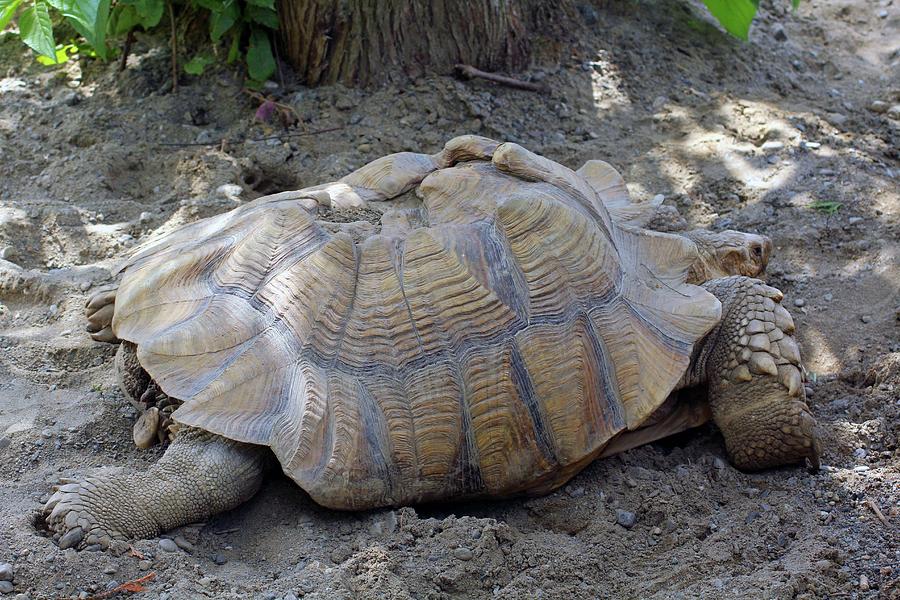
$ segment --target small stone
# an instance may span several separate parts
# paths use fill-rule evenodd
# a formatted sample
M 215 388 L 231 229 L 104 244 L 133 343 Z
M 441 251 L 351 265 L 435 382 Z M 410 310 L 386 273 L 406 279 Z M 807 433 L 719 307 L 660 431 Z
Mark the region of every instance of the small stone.
M 745 519 L 745 524 L 750 524 L 757 519 L 760 515 L 760 513 L 756 511 L 753 511 L 749 513 Z
M 207 144 L 213 142 L 213 137 L 210 131 L 206 130 L 202 130 L 195 138 L 195 142 L 199 144 Z
M 14 586 L 12 582 L 8 581 L 0 581 L 0 593 L 4 594 L 8 594 L 14 592 Z
M 0 437 L 0 450 L 3 450 L 11 445 L 11 440 L 9 437 L 3 436 L 5 437 Z M 898 309 L 898 319 L 900 319 L 900 309 Z
M 853 216 L 848 218 L 848 224 L 853 225 L 861 222 L 865 220 L 861 217 L 855 216 Z
M 453 550 L 453 556 L 459 560 L 465 561 L 469 561 L 474 557 L 474 553 L 470 548 L 464 547 L 460 547 Z
M 159 547 L 164 551 L 169 552 L 173 552 L 177 551 L 178 547 L 172 539 L 164 538 L 159 541 Z
M 180 548 L 191 555 L 194 551 L 194 546 L 187 540 L 181 536 L 176 536 L 174 539 L 174 543 Z
M 221 184 L 216 190 L 216 194 L 220 197 L 232 200 L 237 200 L 243 192 L 243 188 L 237 184 Z
M 656 206 L 657 206 L 663 203 L 666 197 L 662 194 L 657 194 L 653 197 L 652 202 L 652 204 Z
M 773 141 L 767 141 L 762 144 L 761 149 L 764 151 L 776 151 L 784 149 L 784 143 L 780 141 L 771 140 Z
M 141 570 L 146 571 L 150 569 L 152 565 L 151 561 L 147 560 L 142 560 L 140 561 L 139 561 L 138 565 Z
M 15 249 L 11 246 L 5 246 L 0 249 L 0 259 L 9 261 L 13 261 L 16 256 Z
M 631 529 L 636 523 L 636 517 L 635 513 L 621 509 L 617 509 L 616 514 L 616 522 L 621 526 L 627 529 Z
M 345 95 L 340 95 L 335 103 L 335 107 L 341 110 L 347 110 L 352 109 L 355 105 L 352 99 Z
M 879 18 L 883 19 L 887 18 L 888 14 L 888 11 L 883 9 L 877 13 Z
M 824 300 L 829 302 L 833 300 L 833 294 L 829 293 L 826 293 L 823 298 L 824 298 Z
M 887 113 L 890 118 L 896 119 L 900 118 L 900 104 L 896 104 L 891 106 Z
M 787 37 L 786 33 L 782 24 L 776 23 L 772 28 L 772 34 L 774 39 L 778 41 L 786 41 Z
M 798 298 L 794 299 L 793 304 L 794 306 L 799 308 L 804 306 L 807 304 L 806 303 L 805 299 L 801 298 Z
M 221 553 L 216 553 L 212 558 L 213 562 L 218 565 L 222 565 L 226 564 L 227 560 L 227 558 Z
M 0 563 L 0 581 L 12 581 L 14 577 L 14 571 L 13 566 L 9 563 Z
M 114 574 L 117 572 L 117 568 L 114 566 L 109 566 L 105 568 L 103 572 L 108 575 Z
M 864 459 L 867 455 L 867 451 L 863 448 L 857 448 L 854 452 L 854 457 L 858 459 Z
M 152 220 L 152 215 L 150 212 L 144 211 L 140 213 L 139 218 L 140 223 L 147 223 Z
M 862 315 L 860 318 L 863 323 L 867 324 L 871 322 L 873 318 L 869 315 Z
M 860 473 L 866 472 L 870 470 L 870 467 L 869 467 L 865 465 L 858 465 L 853 468 L 854 473 L 855 472 Z
M 813 388 L 809 386 L 804 386 L 804 392 L 806 397 L 809 398 L 813 396 Z
M 372 144 L 368 143 L 362 143 L 357 146 L 357 149 L 359 152 L 366 153 L 370 152 L 372 149 Z
M 818 142 L 802 141 L 800 145 L 804 148 L 811 149 L 817 149 L 821 147 L 821 143 Z
M 862 591 L 869 591 L 870 585 L 867 577 L 865 574 L 861 574 L 859 578 L 859 589 Z

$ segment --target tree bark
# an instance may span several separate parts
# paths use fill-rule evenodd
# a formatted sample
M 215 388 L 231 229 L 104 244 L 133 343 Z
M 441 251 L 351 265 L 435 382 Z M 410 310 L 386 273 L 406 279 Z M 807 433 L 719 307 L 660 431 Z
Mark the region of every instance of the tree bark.
M 368 85 L 385 79 L 392 72 L 402 71 L 411 76 L 417 76 L 426 71 L 450 74 L 457 63 L 468 64 L 487 71 L 514 71 L 526 67 L 529 58 L 528 18 L 535 0 L 279 0 L 278 6 L 284 55 L 307 85 L 342 83 L 349 85 Z

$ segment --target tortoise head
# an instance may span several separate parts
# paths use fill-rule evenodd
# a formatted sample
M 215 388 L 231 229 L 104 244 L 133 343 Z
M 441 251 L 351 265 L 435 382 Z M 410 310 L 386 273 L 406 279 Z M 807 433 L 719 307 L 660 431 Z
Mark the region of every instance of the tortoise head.
M 765 236 L 729 230 L 718 232 L 695 230 L 684 234 L 695 243 L 699 252 L 699 259 L 692 267 L 688 278 L 690 283 L 700 283 L 716 278 L 737 275 L 762 278 L 773 249 L 771 239 Z

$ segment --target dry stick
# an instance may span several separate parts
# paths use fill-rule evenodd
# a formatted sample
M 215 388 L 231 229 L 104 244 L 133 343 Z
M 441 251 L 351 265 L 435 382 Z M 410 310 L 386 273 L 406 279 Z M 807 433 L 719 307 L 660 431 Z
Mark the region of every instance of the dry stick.
M 144 576 L 124 583 L 110 590 L 89 597 L 89 600 L 103 600 L 111 597 L 121 592 L 130 592 L 135 593 L 143 591 L 145 590 L 141 584 L 148 582 L 157 576 L 155 572 L 151 572 Z
M 882 512 L 879 507 L 874 501 L 869 498 L 866 498 L 865 502 L 879 520 L 886 526 L 890 526 L 889 522 Z
M 134 31 L 132 28 L 128 33 L 124 43 L 121 60 L 118 71 L 121 72 L 125 70 L 127 64 L 127 60 L 131 50 L 132 45 L 134 41 Z
M 225 138 L 211 142 L 203 143 L 198 142 L 190 143 L 164 142 L 160 142 L 156 145 L 163 146 L 181 147 L 202 146 L 212 146 L 224 143 L 255 142 L 259 142 L 277 139 L 315 135 L 344 129 L 344 126 L 339 126 L 315 131 L 304 132 L 289 134 L 284 134 L 259 138 L 231 139 Z
M 177 38 L 172 0 L 169 0 L 168 5 L 171 29 L 172 65 L 173 87 L 173 92 L 177 92 L 178 86 L 178 76 L 177 53 Z
M 457 72 L 467 78 L 482 78 L 505 86 L 534 92 L 545 93 L 549 90 L 545 85 L 528 82 L 488 72 L 482 71 L 470 65 L 462 64 L 456 64 L 455 68 Z

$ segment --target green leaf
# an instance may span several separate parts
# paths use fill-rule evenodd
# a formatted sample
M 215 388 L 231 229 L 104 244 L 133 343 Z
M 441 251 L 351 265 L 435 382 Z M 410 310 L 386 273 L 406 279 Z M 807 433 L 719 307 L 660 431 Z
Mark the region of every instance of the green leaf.
M 275 0 L 247 0 L 247 6 L 253 6 L 275 10 Z
M 57 44 L 55 54 L 55 60 L 42 55 L 37 57 L 37 61 L 41 64 L 48 66 L 60 64 L 67 62 L 71 56 L 78 53 L 78 48 L 73 44 Z
M 195 56 L 183 66 L 185 72 L 192 75 L 202 75 L 206 67 L 214 62 L 214 58 L 207 55 L 199 55 Z
M 153 28 L 161 21 L 165 8 L 164 0 L 119 0 L 112 12 L 110 18 L 109 32 L 114 36 L 120 36 L 139 26 L 146 30 Z
M 792 6 L 793 10 L 797 10 L 800 4 L 800 0 L 792 0 Z
M 827 215 L 831 215 L 838 211 L 842 207 L 842 203 L 835 201 L 816 201 L 810 204 L 810 208 L 826 213 Z
M 23 12 L 19 19 L 20 36 L 26 44 L 39 54 L 55 60 L 55 44 L 53 38 L 52 26 L 47 5 L 43 0 L 35 0 L 34 5 Z
M 22 0 L 0 0 L 0 32 L 9 24 Z
M 219 9 L 214 9 L 210 8 L 211 12 L 210 19 L 210 37 L 215 42 L 219 41 L 224 34 L 237 22 L 240 17 L 240 9 L 237 3 L 233 0 L 226 0 L 219 3 Z M 211 6 L 215 3 L 208 3 Z
M 710 12 L 729 33 L 744 40 L 748 39 L 749 27 L 758 9 L 758 0 L 703 0 Z
M 240 36 L 238 32 L 235 32 L 232 36 L 232 40 L 229 49 L 227 57 L 227 63 L 230 64 L 236 61 L 240 56 Z
M 274 9 L 264 8 L 257 6 L 248 4 L 244 12 L 245 19 L 263 25 L 272 29 L 277 29 L 279 24 L 277 14 Z
M 49 0 L 50 4 L 64 15 L 78 33 L 84 37 L 96 51 L 99 57 L 104 60 L 107 58 L 107 50 L 105 40 L 110 10 L 110 0 Z
M 249 75 L 252 80 L 262 82 L 267 80 L 276 71 L 276 65 L 269 41 L 269 35 L 267 31 L 258 27 L 253 27 L 251 33 L 246 57 Z

